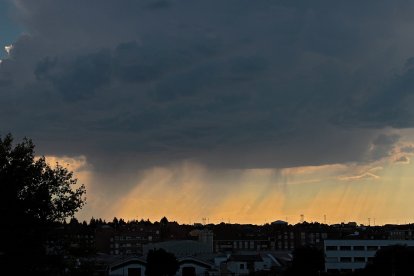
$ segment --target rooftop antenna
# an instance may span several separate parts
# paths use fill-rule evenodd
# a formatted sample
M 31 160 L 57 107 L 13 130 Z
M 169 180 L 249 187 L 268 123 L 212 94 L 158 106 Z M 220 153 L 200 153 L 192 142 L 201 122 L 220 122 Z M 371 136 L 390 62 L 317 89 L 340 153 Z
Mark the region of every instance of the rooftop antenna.
M 368 226 L 370 226 L 370 218 L 368 218 Z
M 326 224 L 326 213 L 324 216 L 324 224 Z
M 304 214 L 301 214 L 300 217 L 300 222 L 303 223 L 304 221 Z

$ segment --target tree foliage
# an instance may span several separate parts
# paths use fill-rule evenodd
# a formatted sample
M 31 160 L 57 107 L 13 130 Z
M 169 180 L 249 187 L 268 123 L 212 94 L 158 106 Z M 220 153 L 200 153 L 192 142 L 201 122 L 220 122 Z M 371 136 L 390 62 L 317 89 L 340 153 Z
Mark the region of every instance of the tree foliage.
M 85 187 L 81 185 L 77 186 L 77 180 L 73 177 L 73 173 L 58 164 L 53 168 L 46 163 L 45 157 L 36 157 L 33 142 L 26 138 L 20 143 L 14 144 L 12 135 L 8 134 L 4 138 L 0 138 L 0 210 L 2 217 L 0 228 L 0 255 L 2 261 L 11 259 L 28 254 L 43 257 L 48 230 L 54 223 L 61 222 L 73 216 L 85 203 Z
M 179 268 L 179 264 L 174 254 L 167 252 L 163 249 L 155 249 L 149 251 L 147 257 L 146 276 L 166 276 L 175 275 Z
M 324 255 L 323 251 L 317 248 L 310 246 L 297 247 L 293 252 L 293 257 L 292 266 L 289 271 L 289 275 L 319 275 L 320 272 L 324 270 Z
M 403 245 L 392 245 L 390 246 L 384 247 L 377 251 L 372 263 L 368 264 L 365 270 L 363 275 L 373 275 L 377 276 L 388 275 L 402 276 L 409 275 L 414 275 L 414 269 L 413 265 L 414 257 L 414 248 Z

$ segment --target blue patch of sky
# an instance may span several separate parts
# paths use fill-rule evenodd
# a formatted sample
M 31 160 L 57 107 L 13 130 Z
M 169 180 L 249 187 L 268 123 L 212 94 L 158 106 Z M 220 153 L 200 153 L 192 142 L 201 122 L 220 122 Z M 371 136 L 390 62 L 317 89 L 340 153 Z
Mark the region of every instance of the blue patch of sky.
M 13 43 L 18 37 L 22 32 L 22 27 L 12 20 L 10 13 L 12 8 L 10 3 L 7 1 L 0 1 L 0 58 L 6 58 L 7 54 L 4 47 Z

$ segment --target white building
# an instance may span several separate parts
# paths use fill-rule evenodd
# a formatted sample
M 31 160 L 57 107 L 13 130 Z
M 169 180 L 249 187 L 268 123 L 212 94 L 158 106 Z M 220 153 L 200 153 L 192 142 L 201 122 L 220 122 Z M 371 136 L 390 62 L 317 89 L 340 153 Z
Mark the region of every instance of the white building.
M 145 276 L 146 265 L 146 261 L 141 257 L 127 257 L 112 263 L 108 268 L 108 275 L 113 276 Z M 214 269 L 214 264 L 198 258 L 192 257 L 185 257 L 178 259 L 179 268 L 176 275 L 180 276 L 215 275 L 219 275 L 218 269 Z
M 219 270 L 214 268 L 214 264 L 204 260 L 198 259 L 200 258 L 190 257 L 185 257 L 180 259 L 179 260 L 179 269 L 176 275 L 186 276 L 190 276 L 203 275 L 201 276 L 210 275 L 219 275 Z
M 383 247 L 399 244 L 398 245 L 414 246 L 414 240 L 324 240 L 325 264 L 325 272 L 342 271 L 353 271 L 357 269 L 363 269 L 369 261 L 370 262 L 375 255 L 377 251 Z
M 231 255 L 227 261 L 227 268 L 232 274 L 237 275 L 247 275 L 255 272 L 256 271 L 263 270 L 265 264 L 262 257 L 258 254 L 256 255 Z
M 108 269 L 108 275 L 113 276 L 145 276 L 146 262 L 142 257 L 126 257 L 128 258 L 123 258 L 111 264 Z

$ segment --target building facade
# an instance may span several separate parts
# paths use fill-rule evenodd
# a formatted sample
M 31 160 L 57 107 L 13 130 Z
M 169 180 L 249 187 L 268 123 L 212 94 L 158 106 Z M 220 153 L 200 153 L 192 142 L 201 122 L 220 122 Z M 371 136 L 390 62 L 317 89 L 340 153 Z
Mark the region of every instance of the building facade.
M 377 251 L 381 248 L 393 245 L 399 245 L 414 246 L 414 240 L 324 240 L 325 264 L 325 272 L 347 272 L 354 271 L 358 269 L 363 269 L 374 257 Z

